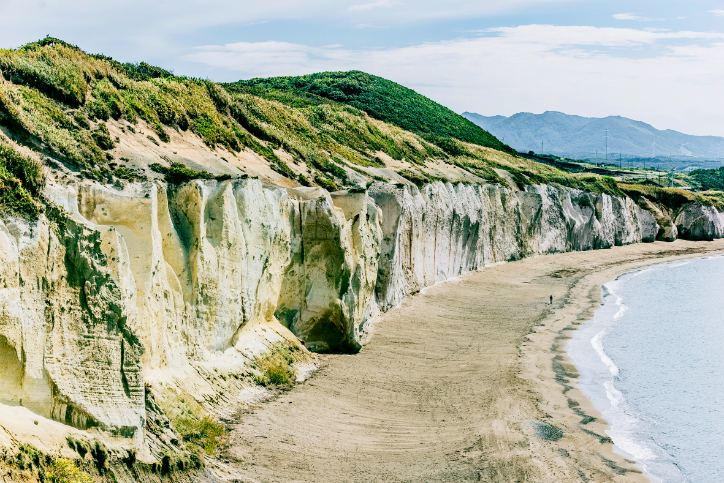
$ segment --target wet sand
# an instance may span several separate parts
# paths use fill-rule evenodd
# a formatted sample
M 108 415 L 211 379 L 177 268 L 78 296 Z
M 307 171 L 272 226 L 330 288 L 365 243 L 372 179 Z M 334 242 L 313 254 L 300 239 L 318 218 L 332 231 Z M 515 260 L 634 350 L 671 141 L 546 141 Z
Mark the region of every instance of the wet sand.
M 532 481 L 559 482 L 602 481 L 648 481 L 631 461 L 613 453 L 613 445 L 604 433 L 608 426 L 576 386 L 575 368 L 565 355 L 565 341 L 577 325 L 584 323 L 601 303 L 600 286 L 620 274 L 653 264 L 724 252 L 724 239 L 711 242 L 686 242 L 642 244 L 597 251 L 549 255 L 491 267 L 427 289 L 386 314 L 376 323 L 372 340 L 359 354 L 327 356 L 321 369 L 311 379 L 279 397 L 242 413 L 232 432 L 221 473 L 231 482 L 391 482 Z M 546 304 L 551 294 L 554 304 Z

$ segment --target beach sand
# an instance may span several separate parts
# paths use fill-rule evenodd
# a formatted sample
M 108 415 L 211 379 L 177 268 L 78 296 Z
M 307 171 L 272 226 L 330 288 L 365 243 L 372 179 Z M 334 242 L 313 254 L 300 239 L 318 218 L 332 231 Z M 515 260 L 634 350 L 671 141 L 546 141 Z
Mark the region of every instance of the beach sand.
M 287 482 L 393 482 L 530 481 L 553 482 L 609 481 L 648 481 L 632 462 L 617 454 L 605 433 L 607 424 L 577 388 L 575 367 L 565 354 L 565 343 L 576 326 L 585 323 L 601 304 L 601 285 L 619 275 L 651 264 L 724 253 L 724 239 L 711 242 L 686 242 L 641 244 L 604 250 L 543 256 L 495 266 L 426 289 L 387 313 L 375 325 L 372 340 L 359 354 L 326 356 L 321 369 L 311 379 L 271 401 L 245 410 L 232 427 L 229 447 L 218 465 L 230 481 Z M 555 298 L 552 305 L 547 304 L 550 294 Z

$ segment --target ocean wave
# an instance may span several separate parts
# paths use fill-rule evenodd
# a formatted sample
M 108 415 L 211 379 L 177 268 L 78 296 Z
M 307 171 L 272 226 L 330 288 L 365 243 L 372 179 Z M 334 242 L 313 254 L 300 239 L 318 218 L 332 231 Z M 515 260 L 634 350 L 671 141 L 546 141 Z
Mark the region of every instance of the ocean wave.
M 615 377 L 617 377 L 619 373 L 619 369 L 612 360 L 605 352 L 603 348 L 602 341 L 603 336 L 609 331 L 605 329 L 594 336 L 591 340 L 591 344 L 603 363 L 607 366 L 611 374 Z
M 674 263 L 667 265 L 671 268 L 683 266 L 687 265 L 691 263 L 691 261 L 686 261 L 682 262 Z
M 628 309 L 628 307 L 627 306 L 622 304 L 622 299 L 621 297 L 617 297 L 616 305 L 620 306 L 617 312 L 613 317 L 614 321 L 619 321 L 624 314 Z

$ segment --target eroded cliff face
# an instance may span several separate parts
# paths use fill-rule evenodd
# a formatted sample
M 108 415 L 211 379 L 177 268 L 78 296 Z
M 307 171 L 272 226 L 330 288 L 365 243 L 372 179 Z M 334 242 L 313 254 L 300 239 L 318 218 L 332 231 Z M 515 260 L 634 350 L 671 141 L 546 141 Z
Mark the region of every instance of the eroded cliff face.
M 518 192 L 497 186 L 449 185 L 434 183 L 419 190 L 414 186 L 399 187 L 387 184 L 374 184 L 370 190 L 370 196 L 381 209 L 384 235 L 375 299 L 383 311 L 398 304 L 407 296 L 426 286 L 490 265 L 540 254 L 606 248 L 618 245 L 653 241 L 658 230 L 654 217 L 627 198 L 620 198 L 546 186 L 528 186 L 525 191 Z
M 168 188 L 152 183 L 130 185 L 122 191 L 95 184 L 48 187 L 48 196 L 71 215 L 59 223 L 51 223 L 43 216 L 33 224 L 10 218 L 0 223 L 0 362 L 0 396 L 5 404 L 23 405 L 40 414 L 79 428 L 98 427 L 133 439 L 137 448 L 145 445 L 144 383 L 166 383 L 218 409 L 233 406 L 242 384 L 227 376 L 246 372 L 254 356 L 282 341 L 301 343 L 313 351 L 353 352 L 359 349 L 372 319 L 422 288 L 489 265 L 539 254 L 595 249 L 654 240 L 659 228 L 653 216 L 628 199 L 546 186 L 528 186 L 524 192 L 496 186 L 433 183 L 424 187 L 375 183 L 370 189 L 330 194 L 318 188 L 281 189 L 262 185 L 257 179 L 225 181 L 196 181 Z M 711 214 L 693 210 L 682 215 L 691 234 L 718 232 L 699 220 Z
M 13 405 L 20 404 L 43 416 L 83 429 L 97 426 L 139 438 L 144 419 L 144 393 L 141 361 L 144 348 L 133 328 L 137 319 L 132 302 L 136 294 L 123 285 L 125 280 L 133 280 L 129 270 L 129 260 L 122 237 L 113 229 L 95 229 L 69 219 L 57 233 L 43 217 L 31 225 L 14 220 L 0 221 L 0 360 L 3 369 L 0 373 L 0 402 Z

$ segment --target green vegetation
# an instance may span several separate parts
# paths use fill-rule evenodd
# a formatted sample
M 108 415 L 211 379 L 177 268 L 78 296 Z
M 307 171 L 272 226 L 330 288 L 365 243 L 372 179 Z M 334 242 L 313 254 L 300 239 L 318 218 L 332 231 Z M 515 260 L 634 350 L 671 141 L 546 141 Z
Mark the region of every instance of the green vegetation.
M 628 196 L 638 202 L 642 196 L 652 201 L 663 205 L 670 209 L 676 211 L 686 204 L 691 203 L 699 203 L 708 206 L 712 206 L 716 208 L 720 211 L 724 211 L 724 193 L 695 193 L 685 190 L 674 188 L 662 188 L 637 184 L 624 184 L 619 184 L 622 191 Z
M 182 164 L 178 163 L 171 163 L 171 167 L 165 167 L 157 163 L 154 163 L 148 166 L 154 171 L 164 174 L 164 178 L 168 183 L 175 184 L 179 184 L 196 179 L 210 179 L 221 181 L 231 179 L 231 176 L 227 174 L 219 175 L 214 175 L 205 171 L 198 172 L 187 168 Z
M 0 211 L 9 211 L 20 215 L 34 218 L 38 216 L 42 210 L 42 205 L 37 201 L 45 185 L 45 176 L 42 165 L 38 162 L 28 157 L 22 155 L 9 145 L 4 143 L 0 142 Z
M 47 454 L 28 444 L 20 444 L 16 453 L 11 452 L 5 447 L 0 454 L 0 467 L 8 481 L 35 481 L 35 476 L 40 481 L 51 483 L 92 483 L 96 480 L 88 473 L 79 467 L 77 463 L 72 460 Z
M 546 184 L 578 189 L 598 193 L 603 193 L 615 196 L 624 196 L 614 178 L 587 173 L 570 173 L 549 165 L 540 163 L 523 157 L 511 156 L 504 153 L 486 151 L 482 148 L 471 145 L 465 145 L 470 155 L 453 158 L 451 162 L 477 175 L 490 182 L 506 184 L 496 169 L 508 172 L 515 184 L 522 189 L 525 185 L 538 184 Z
M 724 166 L 716 169 L 700 169 L 694 170 L 689 173 L 689 177 L 696 181 L 698 184 L 700 189 L 706 191 L 711 190 L 724 191 Z
M 377 121 L 358 109 L 310 94 L 294 94 L 266 89 L 251 89 L 235 84 L 223 86 L 204 80 L 178 77 L 163 69 L 145 64 L 122 64 L 102 55 L 88 55 L 78 48 L 57 39 L 47 38 L 15 50 L 0 50 L 0 124 L 8 127 L 17 140 L 83 170 L 86 176 L 108 181 L 114 173 L 110 166 L 115 141 L 110 129 L 112 122 L 120 130 L 134 133 L 144 131 L 142 120 L 153 133 L 142 133 L 158 145 L 169 142 L 173 131 L 193 131 L 211 148 L 222 147 L 237 152 L 247 148 L 266 158 L 275 170 L 290 178 L 299 177 L 274 151 L 280 149 L 290 154 L 296 164 L 304 163 L 312 176 L 326 186 L 346 184 L 341 165 L 382 166 L 376 153 L 382 152 L 397 160 L 405 159 L 414 163 L 423 163 L 428 159 L 445 157 L 443 150 L 420 137 L 397 127 Z
M 455 155 L 456 144 L 447 142 L 448 137 L 463 141 L 510 152 L 512 150 L 486 131 L 447 108 L 407 88 L 388 80 L 358 71 L 348 72 L 327 72 L 295 77 L 280 77 L 265 79 L 254 79 L 247 81 L 239 81 L 238 85 L 248 87 L 261 87 L 278 91 L 307 93 L 306 98 L 292 100 L 300 105 L 304 101 L 313 104 L 319 101 L 309 94 L 352 106 L 366 112 L 372 117 L 421 135 L 441 147 L 450 154 Z
M 216 451 L 225 439 L 226 435 L 226 428 L 209 416 L 205 415 L 200 417 L 189 410 L 187 410 L 172 419 L 174 427 L 187 445 L 199 448 L 207 455 L 214 455 Z
M 90 474 L 83 471 L 71 460 L 63 458 L 59 458 L 54 460 L 52 465 L 48 467 L 45 473 L 46 480 L 51 483 L 94 483 L 95 479 Z
M 255 359 L 255 364 L 260 372 L 255 379 L 257 384 L 265 386 L 275 385 L 286 386 L 293 384 L 296 378 L 296 372 L 292 365 L 301 359 L 301 352 L 299 348 L 291 343 L 282 343 L 274 347 L 266 354 Z
M 180 395 L 174 390 L 166 390 L 154 394 L 157 402 L 172 423 L 174 429 L 191 453 L 189 461 L 181 461 L 181 465 L 191 467 L 200 467 L 203 462 L 203 455 L 214 455 L 225 442 L 227 437 L 227 429 L 207 413 L 201 404 L 189 396 Z M 179 463 L 177 460 L 172 466 L 179 467 Z M 176 454 L 177 458 L 185 459 Z M 160 466 L 159 471 L 164 470 Z
M 440 178 L 436 177 L 429 174 L 420 172 L 414 172 L 410 170 L 401 170 L 396 173 L 414 184 L 419 187 L 421 187 L 429 183 L 436 181 L 445 181 Z
M 15 141 L 43 155 L 52 156 L 77 169 L 84 176 L 103 182 L 138 181 L 146 177 L 114 159 L 119 132 L 145 138 L 162 147 L 177 133 L 194 132 L 210 149 L 249 150 L 264 158 L 273 170 L 306 186 L 318 185 L 332 192 L 355 184 L 350 168 L 373 180 L 379 177 L 360 168 L 386 167 L 383 158 L 410 163 L 410 168 L 396 168 L 400 175 L 419 186 L 438 180 L 424 169 L 427 162 L 444 162 L 458 166 L 491 183 L 507 184 L 510 180 L 520 188 L 532 184 L 549 184 L 613 195 L 645 196 L 674 207 L 693 201 L 722 207 L 721 195 L 648 190 L 637 185 L 620 185 L 607 175 L 614 171 L 548 155 L 518 154 L 480 128 L 441 105 L 391 81 L 357 71 L 252 80 L 220 85 L 206 80 L 174 76 L 173 72 L 144 63 L 122 64 L 102 55 L 91 55 L 63 41 L 49 37 L 14 50 L 0 50 L 0 122 Z M 40 165 L 4 144 L 0 144 L 0 209 L 32 217 L 44 210 L 39 201 L 45 180 Z M 167 167 L 152 165 L 169 183 L 178 184 L 194 179 L 228 179 L 229 175 L 217 176 L 176 164 Z M 694 171 L 690 177 L 705 189 L 724 189 L 724 169 Z

